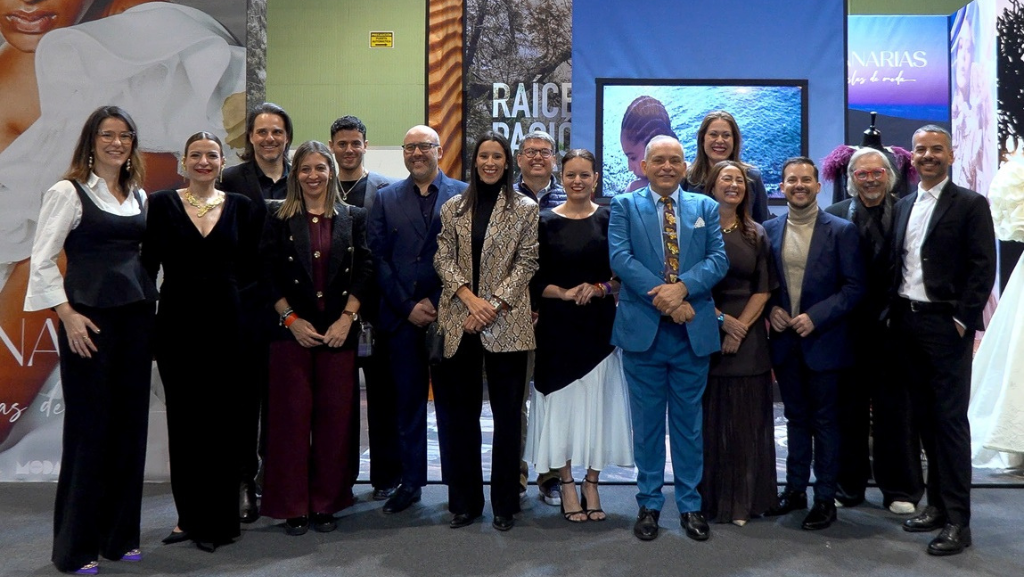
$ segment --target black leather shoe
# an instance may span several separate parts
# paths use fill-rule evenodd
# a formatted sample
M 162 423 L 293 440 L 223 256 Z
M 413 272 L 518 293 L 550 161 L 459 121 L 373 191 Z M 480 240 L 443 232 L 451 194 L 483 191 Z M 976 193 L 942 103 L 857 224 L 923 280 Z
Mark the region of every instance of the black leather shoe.
M 455 515 L 449 524 L 449 528 L 456 529 L 468 526 L 475 522 L 479 515 L 472 515 L 464 513 L 460 513 Z
M 962 553 L 965 548 L 971 546 L 972 540 L 970 527 L 954 524 L 946 524 L 940 534 L 930 542 L 927 548 L 927 552 L 932 555 L 941 556 L 953 555 Z
M 310 522 L 316 532 L 327 533 L 336 530 L 337 524 L 335 517 L 331 514 L 323 513 L 314 513 L 311 517 Z
M 682 527 L 689 538 L 699 541 L 705 541 L 709 539 L 710 535 L 710 528 L 703 514 L 699 512 L 682 513 L 680 522 Z
M 847 508 L 855 507 L 864 503 L 865 497 L 863 493 L 854 494 L 845 492 L 841 488 L 837 488 L 835 499 L 840 506 Z
M 201 550 L 209 553 L 213 553 L 217 550 L 217 545 L 211 542 L 195 541 L 196 547 Z
M 795 510 L 807 509 L 807 497 L 805 492 L 798 492 L 784 491 L 778 495 L 776 503 L 764 513 L 765 516 L 778 516 L 787 514 Z
M 395 492 L 386 502 L 383 508 L 383 513 L 397 513 L 409 508 L 412 504 L 420 501 L 422 492 L 420 488 L 411 489 L 405 485 L 401 485 Z
M 641 507 L 638 513 L 633 529 L 634 535 L 639 539 L 645 541 L 654 540 L 658 535 L 659 527 L 658 522 L 660 518 L 660 511 Z
M 921 514 L 910 519 L 905 520 L 903 524 L 903 530 L 910 532 L 928 532 L 940 529 L 946 526 L 946 515 L 936 507 L 932 506 L 927 506 Z
M 184 531 L 174 531 L 172 530 L 162 541 L 163 544 L 174 544 L 186 541 L 190 539 L 188 533 Z
M 514 517 L 508 516 L 500 516 L 496 515 L 492 521 L 492 525 L 496 530 L 504 532 L 510 530 L 514 527 L 515 521 Z
M 259 519 L 260 515 L 255 486 L 255 482 L 243 482 L 240 484 L 239 499 L 239 518 L 242 523 L 252 523 Z
M 837 509 L 834 500 L 816 500 L 810 511 L 802 523 L 802 529 L 807 530 L 819 530 L 827 528 L 837 519 Z
M 393 496 L 396 492 L 398 488 L 398 485 L 394 485 L 396 486 L 386 487 L 374 488 L 372 495 L 372 499 L 375 501 L 382 501 L 387 500 Z
M 308 530 L 309 524 L 309 520 L 307 516 L 302 516 L 300 517 L 290 518 L 286 521 L 285 526 L 286 535 L 294 536 L 300 536 L 305 534 Z

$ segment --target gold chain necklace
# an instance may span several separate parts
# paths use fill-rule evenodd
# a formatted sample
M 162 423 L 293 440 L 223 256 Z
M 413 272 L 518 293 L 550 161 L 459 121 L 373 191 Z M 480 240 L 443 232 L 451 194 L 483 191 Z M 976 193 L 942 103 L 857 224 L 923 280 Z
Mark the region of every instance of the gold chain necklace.
M 185 192 L 185 198 L 188 203 L 197 209 L 197 217 L 202 218 L 209 212 L 224 203 L 226 196 L 222 193 L 215 193 L 212 199 L 208 201 L 201 200 L 192 194 L 188 187 Z
M 738 219 L 734 220 L 733 224 L 727 227 L 723 228 L 722 229 L 722 233 L 723 233 L 727 234 L 732 232 L 737 229 L 739 225 L 739 220 Z
M 341 192 L 343 202 L 347 201 L 347 196 L 363 179 L 367 177 L 368 172 L 364 169 L 363 173 L 359 179 L 358 179 L 346 190 L 339 179 L 338 186 Z

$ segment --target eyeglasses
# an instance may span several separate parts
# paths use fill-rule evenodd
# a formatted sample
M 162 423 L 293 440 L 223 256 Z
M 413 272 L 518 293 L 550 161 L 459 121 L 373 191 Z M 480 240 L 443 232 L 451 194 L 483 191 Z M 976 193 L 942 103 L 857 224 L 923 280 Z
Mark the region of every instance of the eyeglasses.
M 553 151 L 547 148 L 541 149 L 529 148 L 522 151 L 525 156 L 529 158 L 533 158 L 539 155 L 543 158 L 547 159 L 553 155 Z
M 440 144 L 431 142 L 421 142 L 417 143 L 409 143 L 402 146 L 403 150 L 407 153 L 412 153 L 418 150 L 425 153 L 436 147 L 440 148 Z
M 111 131 L 103 131 L 98 133 L 98 137 L 102 142 L 107 144 L 111 143 L 115 140 L 119 140 L 123 143 L 132 143 L 135 137 L 135 132 L 122 132 L 118 133 Z
M 858 181 L 866 181 L 870 178 L 876 180 L 884 178 L 886 174 L 885 169 L 878 168 L 880 169 L 866 170 L 857 170 L 852 173 L 854 178 Z

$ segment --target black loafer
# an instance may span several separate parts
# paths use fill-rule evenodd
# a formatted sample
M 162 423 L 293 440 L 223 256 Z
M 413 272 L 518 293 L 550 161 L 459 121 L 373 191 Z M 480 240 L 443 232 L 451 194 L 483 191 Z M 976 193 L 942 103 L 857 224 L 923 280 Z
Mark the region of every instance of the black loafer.
M 307 516 L 300 516 L 302 517 L 289 518 L 285 523 L 285 529 L 287 535 L 294 536 L 300 536 L 305 534 L 308 530 L 309 524 L 309 520 Z
M 946 524 L 940 534 L 934 539 L 930 543 L 927 548 L 927 552 L 932 555 L 941 556 L 955 555 L 963 552 L 964 549 L 971 546 L 972 540 L 970 527 L 954 524 Z
M 496 515 L 492 521 L 492 525 L 496 530 L 504 532 L 510 530 L 514 527 L 515 521 L 514 517 L 508 516 L 502 516 Z
M 211 542 L 195 541 L 195 544 L 197 548 L 205 552 L 213 553 L 217 550 L 217 545 Z
M 455 514 L 449 525 L 450 528 L 455 529 L 461 528 L 473 524 L 478 517 L 478 515 L 472 515 L 464 513 Z
M 172 530 L 162 541 L 163 544 L 174 544 L 186 541 L 190 539 L 188 533 L 184 531 L 174 531 Z
M 816 500 L 813 506 L 801 525 L 803 530 L 819 530 L 827 528 L 837 520 L 837 509 L 834 500 Z
M 260 515 L 256 492 L 255 483 L 251 482 L 242 482 L 240 485 L 239 498 L 239 518 L 241 523 L 252 523 L 259 519 Z
M 944 528 L 946 525 L 946 515 L 936 507 L 932 506 L 927 506 L 921 514 L 910 519 L 905 520 L 903 524 L 903 530 L 910 532 L 928 532 Z
M 654 540 L 658 535 L 659 527 L 658 523 L 660 516 L 660 511 L 641 507 L 638 513 L 633 529 L 634 535 L 639 539 L 645 541 Z
M 779 516 L 787 514 L 795 510 L 807 509 L 807 499 L 806 492 L 796 492 L 787 490 L 778 495 L 776 503 L 769 510 L 765 512 L 764 516 Z
M 696 512 L 682 513 L 680 523 L 686 534 L 690 538 L 699 541 L 705 541 L 709 539 L 710 535 L 710 528 L 702 512 Z
M 403 511 L 408 508 L 413 504 L 420 501 L 422 493 L 420 488 L 412 489 L 405 485 L 401 485 L 387 501 L 383 508 L 383 513 L 397 513 Z
M 375 501 L 383 501 L 387 500 L 393 496 L 398 489 L 398 485 L 394 485 L 396 486 L 386 487 L 374 488 L 372 495 L 372 499 Z
M 311 517 L 310 521 L 315 531 L 323 533 L 331 532 L 337 529 L 337 522 L 335 518 L 332 514 L 322 513 L 314 513 Z

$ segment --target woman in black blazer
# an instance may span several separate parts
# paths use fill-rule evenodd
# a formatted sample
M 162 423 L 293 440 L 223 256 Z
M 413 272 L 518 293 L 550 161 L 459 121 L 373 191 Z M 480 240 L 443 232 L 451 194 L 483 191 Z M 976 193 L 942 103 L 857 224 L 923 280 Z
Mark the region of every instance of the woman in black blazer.
M 282 319 L 271 343 L 267 448 L 262 512 L 269 517 L 288 519 L 284 527 L 289 535 L 304 535 L 311 522 L 316 531 L 329 532 L 337 527 L 332 514 L 353 504 L 352 486 L 358 464 L 350 450 L 350 436 L 358 431 L 358 391 L 355 379 L 354 360 L 359 331 L 358 312 L 372 275 L 371 258 L 365 242 L 365 210 L 343 204 L 338 197 L 337 177 L 329 148 L 317 141 L 307 141 L 297 148 L 288 178 L 286 199 L 271 204 L 262 242 L 265 277 L 275 310 Z

